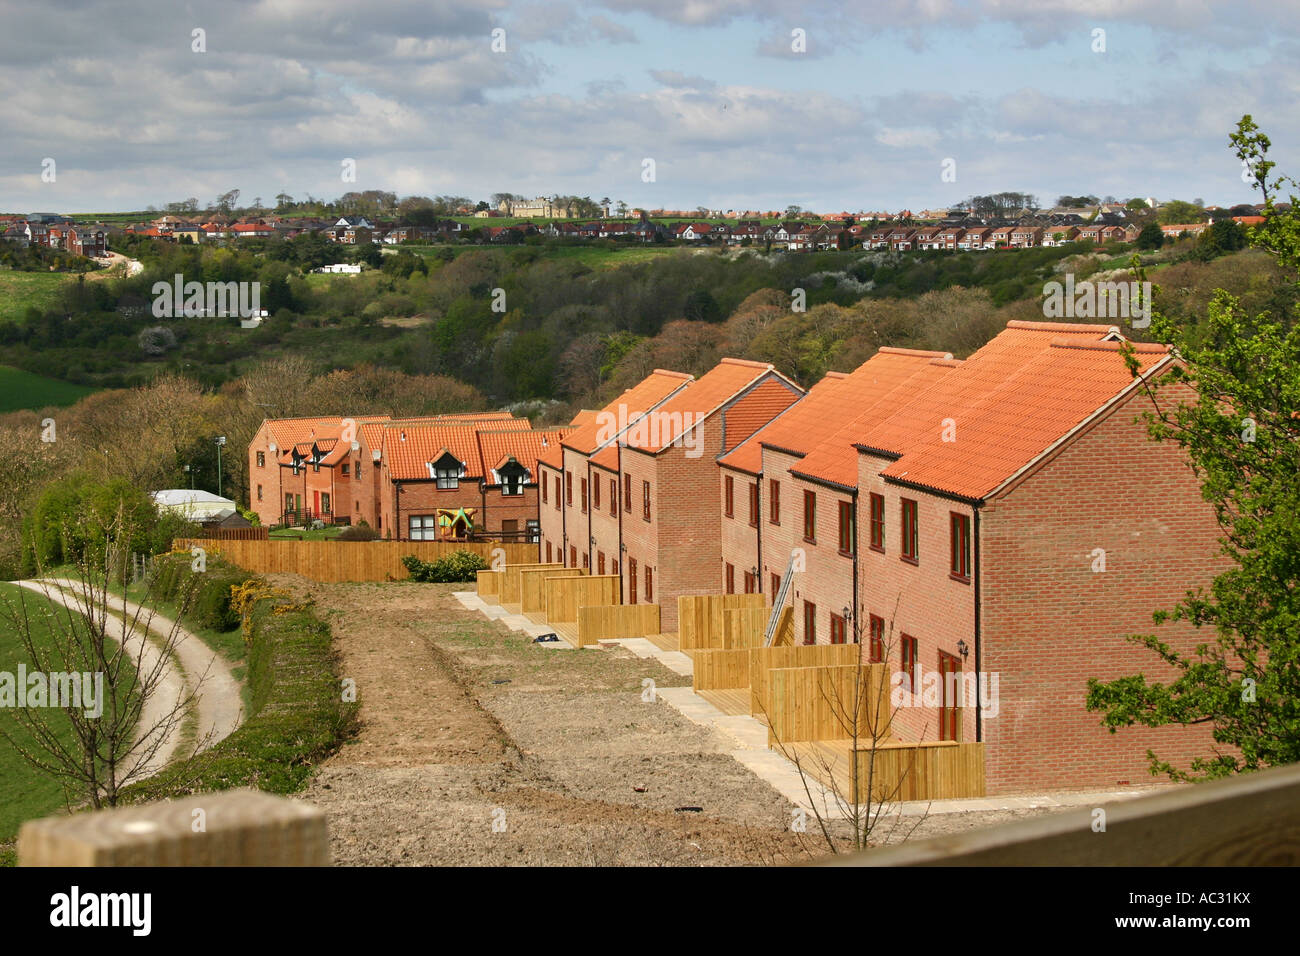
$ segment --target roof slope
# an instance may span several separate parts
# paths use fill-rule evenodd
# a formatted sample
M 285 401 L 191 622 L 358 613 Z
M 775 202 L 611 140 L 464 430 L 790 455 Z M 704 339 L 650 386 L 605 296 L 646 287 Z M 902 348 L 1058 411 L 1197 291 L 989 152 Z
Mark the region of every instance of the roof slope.
M 656 369 L 636 385 L 625 391 L 580 425 L 562 441 L 563 446 L 590 455 L 599 445 L 613 437 L 615 432 L 638 418 L 693 381 L 693 377 L 687 374 L 663 369 Z
M 485 475 L 491 480 L 490 471 L 497 468 L 507 459 L 513 458 L 529 471 L 530 480 L 536 482 L 538 460 L 543 452 L 558 448 L 568 429 L 546 430 L 514 430 L 482 430 L 478 432 L 478 439 Z
M 383 441 L 383 456 L 393 480 L 428 480 L 431 476 L 428 464 L 435 461 L 445 452 L 449 452 L 462 463 L 465 469 L 464 478 L 480 478 L 485 476 L 490 465 L 485 465 L 478 439 L 480 424 L 463 422 L 439 423 L 402 422 L 385 425 Z M 527 419 L 494 420 L 492 430 L 526 431 L 532 429 Z
M 860 415 L 881 399 L 906 382 L 936 359 L 951 358 L 948 353 L 892 348 L 883 348 L 851 373 L 828 373 L 800 401 L 719 460 L 721 464 L 757 475 L 762 471 L 762 447 L 771 447 L 802 457 L 826 442 L 842 428 L 848 415 Z
M 964 364 L 945 355 L 941 357 L 922 358 L 919 363 L 914 359 L 909 369 L 896 370 L 896 374 L 871 383 L 873 388 L 869 390 L 865 382 L 859 385 L 852 407 L 858 409 L 857 414 L 847 420 L 841 417 L 818 429 L 821 439 L 790 473 L 847 487 L 856 487 L 858 478 L 858 453 L 854 442 L 862 433 L 894 415 L 898 410 L 935 388 Z M 922 357 L 934 353 L 918 353 Z
M 1056 339 L 1019 369 L 995 380 L 977 366 L 971 370 L 986 385 L 982 398 L 971 406 L 943 417 L 953 418 L 954 429 L 945 442 L 939 422 L 934 419 L 905 453 L 882 471 L 882 476 L 973 499 L 984 498 L 1056 445 L 1106 405 L 1136 384 L 1124 361 L 1119 341 L 1077 342 L 1073 336 Z M 1132 342 L 1139 368 L 1145 373 L 1170 358 L 1167 346 Z
M 629 429 L 625 439 L 626 445 L 651 453 L 658 453 L 682 437 L 685 433 L 764 377 L 773 374 L 779 375 L 771 364 L 732 358 L 722 358 L 718 365 L 655 408 L 654 426 Z

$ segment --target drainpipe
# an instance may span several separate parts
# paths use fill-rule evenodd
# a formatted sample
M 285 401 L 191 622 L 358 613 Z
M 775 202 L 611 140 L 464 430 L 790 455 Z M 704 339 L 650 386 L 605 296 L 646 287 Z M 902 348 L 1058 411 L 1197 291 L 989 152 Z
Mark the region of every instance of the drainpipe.
M 595 555 L 593 526 L 594 504 L 596 498 L 592 468 L 589 456 L 587 462 L 587 469 L 588 487 L 586 499 L 587 512 L 587 519 L 588 567 L 589 573 L 594 574 L 596 570 L 595 565 Z
M 400 482 L 394 482 L 395 523 L 396 536 L 395 540 L 401 541 L 400 502 L 400 495 L 401 487 Z
M 853 494 L 853 508 L 854 522 L 853 529 L 852 586 L 852 607 L 853 619 L 852 623 L 855 643 L 860 643 L 859 573 L 859 560 L 860 542 L 858 514 L 857 508 L 858 500 L 858 494 L 855 490 Z
M 625 559 L 623 537 L 623 474 L 621 468 L 621 447 L 617 451 L 618 467 L 616 473 L 616 487 L 617 503 L 616 507 L 618 518 L 618 550 L 617 554 L 619 563 L 620 591 L 620 604 L 625 602 L 624 584 Z
M 762 553 L 762 519 L 761 515 L 762 509 L 762 474 L 761 470 L 756 480 L 757 487 L 756 542 L 757 551 L 755 565 L 758 580 L 756 584 L 758 593 L 763 594 L 763 572 L 767 569 L 763 566 Z
M 977 505 L 973 509 L 973 523 L 974 621 L 974 646 L 976 677 L 976 742 L 982 742 L 982 712 L 980 696 L 981 652 L 981 591 L 980 587 L 981 575 L 980 550 L 980 509 Z

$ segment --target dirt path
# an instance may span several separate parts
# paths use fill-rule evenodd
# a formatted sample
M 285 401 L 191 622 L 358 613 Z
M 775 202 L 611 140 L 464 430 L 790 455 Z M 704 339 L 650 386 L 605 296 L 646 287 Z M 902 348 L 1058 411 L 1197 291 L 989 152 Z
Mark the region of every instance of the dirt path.
M 157 772 L 177 755 L 181 742 L 182 721 L 169 717 L 188 693 L 186 683 L 179 670 L 164 659 L 160 678 L 153 693 L 144 703 L 139 722 L 143 742 L 136 751 L 137 757 L 125 774 L 133 779 L 142 779 Z M 138 671 L 152 673 L 159 665 L 162 651 L 138 629 L 127 635 L 124 621 L 114 615 L 107 615 L 106 624 L 109 637 L 120 642 Z M 14 583 L 62 605 L 75 613 L 81 613 L 81 606 L 73 595 L 43 581 L 19 581 Z
M 178 702 L 193 693 L 197 719 L 196 750 L 208 749 L 238 728 L 242 718 L 241 686 L 223 657 L 186 629 L 177 627 L 171 620 L 115 595 L 109 595 L 110 609 L 125 614 L 136 626 L 126 646 L 138 668 L 148 670 L 156 667 L 160 654 L 157 643 L 143 639 L 142 626 L 164 641 L 176 630 L 172 650 L 181 667 L 165 660 L 163 676 L 155 693 L 146 703 L 139 722 L 143 732 L 159 726 Z M 81 582 L 69 579 L 15 582 L 79 613 Z M 182 741 L 182 726 L 176 721 L 166 733 L 162 744 L 146 765 L 143 777 L 156 773 L 177 755 Z M 121 617 L 109 615 L 110 635 L 121 641 L 126 627 Z
M 174 652 L 180 663 L 187 686 L 196 692 L 199 750 L 204 750 L 228 736 L 240 725 L 242 718 L 241 684 L 234 676 L 226 659 L 186 629 L 177 627 L 173 621 L 136 603 L 110 594 L 111 609 L 124 613 L 148 628 L 156 635 L 165 640 L 176 630 Z M 75 595 L 81 587 L 80 582 L 68 579 L 49 579 L 53 583 Z
M 451 586 L 410 584 L 317 584 L 298 577 L 275 575 L 274 584 L 315 599 L 317 612 L 329 620 L 341 658 L 340 675 L 356 681 L 361 719 L 360 735 L 321 768 L 304 797 L 329 813 L 334 858 L 339 864 L 400 865 L 756 864 L 807 857 L 789 830 L 790 807 L 778 793 L 735 762 L 714 734 L 691 723 L 665 703 L 642 700 L 643 677 L 667 686 L 683 683 L 679 676 L 621 650 L 568 652 L 544 649 L 458 605 Z
M 732 742 L 661 701 L 642 698 L 646 677 L 661 687 L 689 685 L 691 681 L 619 648 L 574 651 L 548 650 L 464 607 L 451 594 L 462 586 L 414 584 L 318 584 L 293 575 L 272 575 L 273 583 L 315 603 L 315 610 L 330 623 L 341 659 L 340 676 L 356 681 L 361 721 L 359 736 L 323 765 L 303 797 L 328 812 L 334 861 L 349 865 L 725 865 L 799 862 L 828 853 L 811 818 L 803 835 L 790 832 L 794 808 L 777 791 L 731 757 Z M 911 838 L 944 835 L 1047 812 L 1036 808 L 942 813 L 921 820 Z M 885 819 L 874 839 L 887 843 L 906 838 L 917 819 Z

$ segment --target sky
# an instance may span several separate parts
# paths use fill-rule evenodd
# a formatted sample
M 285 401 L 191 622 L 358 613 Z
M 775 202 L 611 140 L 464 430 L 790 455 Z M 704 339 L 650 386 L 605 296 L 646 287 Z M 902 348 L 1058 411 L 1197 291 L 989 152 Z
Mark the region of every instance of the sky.
M 137 211 L 196 196 L 203 205 L 237 187 L 242 205 L 279 194 L 332 199 L 350 190 L 380 189 L 406 195 L 577 194 L 647 208 L 782 209 L 791 204 L 822 212 L 941 208 L 972 195 L 1008 190 L 1033 193 L 1049 205 L 1061 194 L 1196 200 L 1223 205 L 1255 200 L 1226 138 L 1245 112 L 1270 136 L 1278 171 L 1300 177 L 1300 7 L 1298 0 L 636 0 L 529 2 L 437 0 L 160 0 L 0 0 L 0 213 Z

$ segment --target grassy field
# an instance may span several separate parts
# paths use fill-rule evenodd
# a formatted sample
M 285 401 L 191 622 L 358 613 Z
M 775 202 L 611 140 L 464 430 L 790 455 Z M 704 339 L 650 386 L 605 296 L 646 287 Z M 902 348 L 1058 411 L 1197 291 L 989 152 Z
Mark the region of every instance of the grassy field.
M 44 309 L 52 303 L 59 288 L 66 282 L 76 280 L 70 273 L 26 272 L 5 270 L 0 272 L 0 321 L 22 321 L 29 307 Z
M 6 739 L 0 738 L 0 866 L 12 862 L 12 845 L 22 821 L 56 813 L 65 806 L 63 790 L 59 780 L 33 769 Z M 49 608 L 66 615 L 63 608 L 48 601 L 40 595 L 0 581 L 0 602 L 8 601 L 16 607 L 20 593 L 33 624 L 34 637 L 39 641 L 50 640 L 50 629 L 41 617 Z M 4 613 L 0 611 L 0 671 L 16 674 L 20 662 L 30 669 L 32 663 Z M 0 727 L 26 747 L 34 747 L 32 737 L 14 720 L 11 709 L 0 707 Z M 50 710 L 51 723 L 65 742 L 72 740 L 71 725 L 60 711 Z
M 48 378 L 15 368 L 0 365 L 0 413 L 26 409 L 38 409 L 50 406 L 68 406 L 96 390 L 89 387 Z

